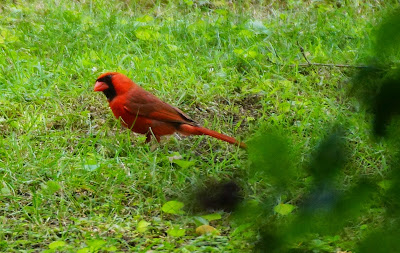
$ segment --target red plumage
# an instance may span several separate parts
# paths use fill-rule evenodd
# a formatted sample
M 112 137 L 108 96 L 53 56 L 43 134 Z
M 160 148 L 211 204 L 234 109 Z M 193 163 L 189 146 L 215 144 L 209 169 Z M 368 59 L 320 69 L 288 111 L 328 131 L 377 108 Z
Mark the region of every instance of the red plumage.
M 193 120 L 179 109 L 164 102 L 149 92 L 139 86 L 123 74 L 115 72 L 108 72 L 99 76 L 94 87 L 94 91 L 101 91 L 106 95 L 111 109 L 116 118 L 121 120 L 123 124 L 134 132 L 147 135 L 146 143 L 150 141 L 153 134 L 159 143 L 161 135 L 169 135 L 178 132 L 184 135 L 208 135 L 213 137 L 239 146 L 242 148 L 246 148 L 245 144 L 236 140 L 234 138 L 200 126 Z

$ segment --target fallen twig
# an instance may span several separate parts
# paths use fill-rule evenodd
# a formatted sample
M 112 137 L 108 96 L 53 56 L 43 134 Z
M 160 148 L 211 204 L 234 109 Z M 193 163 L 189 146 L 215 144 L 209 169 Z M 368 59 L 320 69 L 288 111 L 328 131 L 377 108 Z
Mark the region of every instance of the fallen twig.
M 294 65 L 294 64 L 291 66 L 302 66 L 300 67 L 309 66 L 319 66 L 336 67 L 353 68 L 369 68 L 369 66 L 363 65 L 356 65 L 342 64 L 338 64 L 320 63 L 310 63 L 312 62 L 305 64 L 300 64 Z
M 279 62 L 275 62 L 268 58 L 267 57 L 267 61 L 275 65 L 283 66 L 296 67 L 300 67 L 319 66 L 330 67 L 349 68 L 358 68 L 360 69 L 371 68 L 371 66 L 363 65 L 357 65 L 343 64 L 323 63 L 316 63 L 312 62 L 308 59 L 306 55 L 303 47 L 297 42 L 297 46 L 298 45 L 304 59 L 305 59 L 307 63 L 291 64 L 289 65 L 283 64 Z M 276 51 L 275 54 L 277 55 Z
M 297 44 L 299 47 L 300 51 L 302 54 L 304 58 L 307 62 L 308 65 L 312 65 L 312 64 L 308 59 L 305 54 L 304 50 L 302 46 L 301 47 L 299 43 L 297 40 Z
M 335 67 L 354 68 L 367 68 L 370 66 L 362 65 L 358 65 L 340 64 L 320 63 L 316 63 L 310 62 L 306 56 L 305 51 L 304 53 L 304 48 L 300 45 L 298 41 L 297 40 L 297 45 L 298 45 L 303 57 L 307 62 L 306 64 L 302 63 L 303 64 L 291 65 L 292 66 L 303 66 L 301 67 L 310 66 L 320 66 Z

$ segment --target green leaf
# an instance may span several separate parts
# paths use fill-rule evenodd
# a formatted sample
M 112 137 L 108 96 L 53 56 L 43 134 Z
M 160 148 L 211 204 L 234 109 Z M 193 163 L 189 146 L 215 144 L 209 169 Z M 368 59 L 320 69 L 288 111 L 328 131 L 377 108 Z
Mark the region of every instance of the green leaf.
M 193 220 L 196 225 L 196 226 L 207 225 L 209 224 L 208 220 L 207 220 L 204 218 L 199 216 L 195 216 L 194 215 Z
M 93 250 L 98 250 L 102 248 L 102 246 L 104 246 L 107 242 L 103 240 L 97 239 L 93 240 L 91 240 L 86 242 L 90 249 Z
M 212 213 L 214 214 L 210 214 L 201 216 L 203 218 L 209 221 L 218 220 L 222 218 L 220 214 L 218 213 Z
M 139 222 L 136 229 L 138 232 L 143 233 L 146 231 L 147 231 L 148 227 L 151 223 L 148 222 L 144 220 L 143 220 L 139 221 Z
M 249 50 L 247 54 L 245 56 L 249 58 L 253 58 L 253 59 L 257 57 L 258 53 L 257 52 L 253 50 Z
M 252 50 L 246 50 L 238 48 L 239 49 L 234 49 L 233 51 L 236 56 L 241 58 L 246 59 L 248 58 L 253 59 L 257 57 L 258 53 L 256 51 Z
M 11 195 L 11 191 L 9 187 L 5 184 L 3 184 L 4 186 L 5 187 L 1 188 L 1 195 L 5 196 L 7 195 Z
M 144 16 L 137 18 L 136 20 L 140 22 L 150 22 L 154 20 L 154 19 L 153 17 L 148 15 L 144 15 Z
M 138 39 L 146 41 L 150 41 L 158 39 L 160 36 L 160 34 L 156 31 L 154 31 L 150 29 L 141 27 L 142 28 L 138 28 L 135 32 L 135 35 Z
M 91 60 L 93 60 L 94 61 L 99 59 L 98 53 L 96 51 L 92 50 L 89 52 L 89 53 Z
M 246 38 L 250 38 L 254 36 L 254 33 L 252 31 L 246 30 L 242 29 L 244 30 L 242 30 L 239 32 L 239 36 Z
M 378 185 L 384 190 L 388 190 L 393 184 L 393 181 L 391 180 L 383 180 L 379 182 L 378 181 Z
M 194 165 L 195 163 L 195 161 L 191 161 L 179 160 L 173 160 L 173 163 L 177 164 L 179 166 L 183 169 L 189 168 L 190 167 Z
M 58 182 L 50 180 L 48 181 L 47 181 L 46 185 L 46 189 L 47 193 L 52 194 L 53 194 L 61 189 L 61 187 Z
M 184 204 L 182 202 L 176 201 L 167 201 L 162 207 L 162 211 L 166 213 L 173 214 L 181 214 L 185 213 L 181 210 L 183 208 Z
M 62 241 L 55 241 L 51 243 L 50 243 L 48 247 L 51 249 L 54 249 L 65 246 L 66 244 L 66 242 Z
M 249 122 L 255 121 L 255 118 L 250 116 L 249 116 L 245 119 Z
M 104 248 L 102 247 L 107 244 L 107 242 L 103 240 L 97 239 L 93 240 L 90 240 L 85 243 L 89 246 L 89 248 L 90 252 L 97 251 Z
M 138 39 L 143 40 L 151 40 L 152 36 L 151 35 L 151 30 L 145 29 L 139 29 L 135 32 L 135 35 Z
M 279 104 L 279 109 L 283 112 L 289 112 L 291 108 L 291 104 L 287 102 L 286 102 Z
M 274 207 L 274 211 L 279 214 L 283 215 L 287 215 L 291 213 L 294 209 L 296 207 L 290 204 L 285 204 L 281 203 Z
M 231 233 L 231 236 L 234 236 L 240 234 L 245 234 L 243 233 L 250 231 L 251 233 L 252 229 L 251 228 L 255 225 L 252 223 L 245 223 L 240 225 Z
M 233 51 L 235 55 L 240 57 L 241 56 L 244 54 L 245 50 L 240 48 L 236 48 L 238 49 L 234 49 Z
M 90 252 L 89 248 L 87 247 L 80 249 L 76 252 L 79 253 L 86 253 Z
M 106 241 L 97 239 L 98 240 L 91 240 L 86 243 L 89 245 L 89 246 L 97 248 L 102 246 L 107 243 L 106 242 Z
M 179 48 L 175 45 L 169 44 L 166 46 L 168 47 L 170 51 L 177 51 L 178 49 Z
M 111 247 L 104 248 L 104 250 L 110 252 L 114 252 L 118 250 L 119 249 L 115 246 L 109 246 Z
M 192 0 L 183 0 L 183 1 L 186 5 L 190 7 L 194 4 Z
M 87 153 L 87 156 L 85 160 L 86 160 L 84 165 L 84 169 L 88 171 L 94 171 L 98 168 L 100 167 L 98 163 L 97 162 L 95 155 L 91 153 Z
M 229 13 L 228 10 L 224 9 L 218 9 L 214 10 L 214 12 L 219 14 L 220 15 L 224 16 L 228 16 Z
M 172 228 L 168 230 L 167 229 L 167 234 L 170 236 L 176 237 L 180 237 L 185 236 L 186 229 L 182 229 L 178 227 L 173 227 L 175 228 Z
M 100 166 L 97 164 L 85 164 L 84 167 L 85 170 L 88 171 L 94 171 Z
M 270 32 L 260 20 L 251 20 L 246 23 L 246 28 L 252 31 L 256 34 L 269 34 Z
M 171 163 L 175 160 L 181 160 L 182 158 L 182 154 L 181 156 L 178 152 L 174 152 L 170 155 L 172 156 L 168 156 L 169 163 L 170 161 Z

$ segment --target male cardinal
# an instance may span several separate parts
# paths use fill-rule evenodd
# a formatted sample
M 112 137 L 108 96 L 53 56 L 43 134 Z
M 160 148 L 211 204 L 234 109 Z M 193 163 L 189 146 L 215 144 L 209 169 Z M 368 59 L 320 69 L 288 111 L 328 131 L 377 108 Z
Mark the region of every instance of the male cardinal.
M 134 132 L 146 135 L 146 142 L 150 142 L 152 134 L 159 143 L 162 135 L 169 135 L 177 132 L 186 135 L 208 135 L 213 137 L 239 146 L 242 148 L 246 148 L 245 144 L 233 138 L 209 129 L 203 127 L 199 125 L 193 120 L 179 109 L 164 102 L 149 92 L 139 86 L 123 74 L 115 72 L 108 72 L 99 76 L 94 87 L 94 91 L 102 91 L 107 98 L 110 108 L 117 119 L 121 119 L 123 125 L 130 129 Z

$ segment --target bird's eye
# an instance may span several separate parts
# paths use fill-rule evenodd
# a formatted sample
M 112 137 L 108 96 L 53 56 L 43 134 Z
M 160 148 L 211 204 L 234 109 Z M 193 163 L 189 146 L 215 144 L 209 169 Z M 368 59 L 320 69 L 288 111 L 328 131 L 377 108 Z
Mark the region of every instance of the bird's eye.
M 109 83 L 111 81 L 112 77 L 112 75 L 108 75 L 103 77 L 102 77 L 96 80 L 96 82 L 102 82 Z

